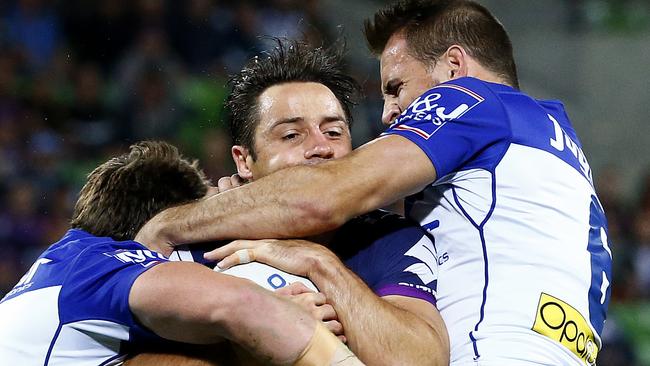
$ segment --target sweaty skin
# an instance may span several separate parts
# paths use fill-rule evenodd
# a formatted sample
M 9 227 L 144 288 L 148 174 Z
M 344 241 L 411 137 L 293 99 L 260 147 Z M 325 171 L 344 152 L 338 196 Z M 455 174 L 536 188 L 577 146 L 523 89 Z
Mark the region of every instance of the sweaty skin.
M 303 241 L 269 241 L 250 244 L 260 246 L 267 244 L 281 248 L 288 245 L 295 247 L 288 255 L 259 257 L 276 267 L 312 278 L 333 305 L 343 324 L 352 350 L 365 362 L 376 365 L 409 364 L 424 364 L 439 365 L 448 363 L 448 341 L 445 327 L 436 308 L 426 301 L 400 296 L 378 297 L 330 251 L 324 247 Z M 322 168 L 348 160 L 352 150 L 349 130 L 341 106 L 328 88 L 319 83 L 286 83 L 271 87 L 259 96 L 261 120 L 255 132 L 256 160 L 243 146 L 233 146 L 232 153 L 241 177 L 255 182 L 223 192 L 212 198 L 236 197 L 244 202 L 257 202 L 258 197 L 246 195 L 250 187 L 294 171 L 319 172 Z M 319 182 L 328 187 L 338 185 L 349 187 L 346 181 L 355 181 L 360 177 L 346 170 L 363 171 L 366 167 L 353 165 L 343 170 L 324 170 L 335 175 Z M 318 202 L 347 202 L 349 196 L 343 190 L 331 195 L 324 190 Z M 297 262 L 320 264 L 309 273 L 286 262 L 282 259 L 303 258 Z M 298 196 L 312 185 L 297 187 L 290 181 L 284 181 L 278 187 L 293 187 L 289 198 Z M 231 177 L 221 183 L 222 187 L 229 188 L 237 184 Z M 380 191 L 387 180 L 376 180 L 376 190 Z M 403 138 L 387 139 L 401 144 L 410 144 Z M 284 215 L 281 211 L 273 211 L 273 215 Z M 280 175 L 273 172 L 286 167 Z M 387 356 L 385 349 L 395 350 Z M 418 149 L 416 153 L 428 160 Z M 287 217 L 292 222 L 299 220 Z M 241 236 L 234 232 L 233 237 Z M 364 201 L 356 198 L 357 203 Z M 270 236 L 281 236 L 277 233 Z
M 296 166 L 283 170 L 282 174 L 271 174 L 255 182 L 199 202 L 166 210 L 147 223 L 138 236 L 139 241 L 169 253 L 174 245 L 220 239 L 236 239 L 244 235 L 249 239 L 306 237 L 335 229 L 353 217 L 387 205 L 401 198 L 418 192 L 436 179 L 435 169 L 424 152 L 413 143 L 400 136 L 384 136 L 371 141 L 343 158 L 313 166 Z M 430 87 L 449 80 L 467 76 L 507 84 L 504 80 L 487 70 L 469 55 L 462 46 L 453 45 L 439 58 L 434 67 L 428 67 L 409 55 L 403 35 L 397 32 L 390 38 L 380 59 L 384 100 L 383 123 L 389 123 L 417 97 Z M 408 75 L 418 75 L 417 80 Z
M 401 363 L 419 365 L 437 365 L 447 363 L 448 341 L 445 326 L 435 306 L 426 301 L 403 296 L 388 296 L 379 298 L 327 248 L 305 240 L 269 240 L 257 242 L 238 241 L 247 245 L 268 249 L 267 255 L 258 257 L 255 249 L 249 249 L 250 257 L 286 271 L 310 278 L 333 305 L 344 327 L 349 346 L 362 361 L 373 365 L 392 365 Z M 248 180 L 257 180 L 288 166 L 313 165 L 344 157 L 352 151 L 350 133 L 340 104 L 330 90 L 322 84 L 301 82 L 276 85 L 268 89 L 259 96 L 261 118 L 255 132 L 255 148 L 258 159 L 253 159 L 249 151 L 240 146 L 234 146 L 232 150 L 240 176 Z M 396 351 L 387 354 L 381 349 L 392 349 Z M 304 265 L 312 262 L 309 272 Z M 234 245 L 229 245 L 219 250 L 227 250 Z

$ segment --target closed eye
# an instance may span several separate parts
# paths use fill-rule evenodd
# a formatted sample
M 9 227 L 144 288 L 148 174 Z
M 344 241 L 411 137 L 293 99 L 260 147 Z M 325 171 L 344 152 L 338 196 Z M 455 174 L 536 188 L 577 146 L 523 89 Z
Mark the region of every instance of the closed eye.
M 342 136 L 342 132 L 335 130 L 327 130 L 329 131 L 324 131 L 324 135 L 325 134 L 331 137 L 338 137 Z
M 299 135 L 298 133 L 288 133 L 283 136 L 282 137 L 283 140 L 292 140 L 296 139 Z

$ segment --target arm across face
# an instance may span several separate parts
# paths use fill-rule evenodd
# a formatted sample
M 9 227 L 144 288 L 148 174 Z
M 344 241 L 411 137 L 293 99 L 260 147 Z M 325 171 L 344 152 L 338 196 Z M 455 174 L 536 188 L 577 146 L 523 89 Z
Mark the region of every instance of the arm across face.
M 385 136 L 366 144 L 344 158 L 312 166 L 298 166 L 285 169 L 238 188 L 229 190 L 201 201 L 165 210 L 146 224 L 135 240 L 166 253 L 170 252 L 172 246 L 179 244 L 245 236 L 250 239 L 303 237 L 320 233 L 334 229 L 353 217 L 380 207 L 420 190 L 436 178 L 435 169 L 426 155 L 417 145 L 400 136 Z

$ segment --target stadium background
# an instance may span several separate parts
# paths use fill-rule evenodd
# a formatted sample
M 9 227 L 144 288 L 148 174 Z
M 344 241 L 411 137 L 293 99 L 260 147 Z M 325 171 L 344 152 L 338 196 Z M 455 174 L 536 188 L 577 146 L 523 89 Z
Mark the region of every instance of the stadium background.
M 305 0 L 228 1 L 206 0 L 169 1 L 157 0 L 1 0 L 0 5 L 0 297 L 13 286 L 38 254 L 66 230 L 72 207 L 85 175 L 106 157 L 124 151 L 129 143 L 143 139 L 164 139 L 176 143 L 187 156 L 199 158 L 208 175 L 214 179 L 234 172 L 229 153 L 230 142 L 221 121 L 228 74 L 237 71 L 247 57 L 270 46 L 270 41 L 258 35 L 305 37 L 315 42 L 331 40 L 342 34 L 348 39 L 349 69 L 364 86 L 366 98 L 356 109 L 353 135 L 356 146 L 381 132 L 378 64 L 366 51 L 359 25 L 383 1 Z M 552 98 L 564 101 L 592 165 L 595 181 L 607 213 L 614 260 L 613 298 L 604 337 L 606 346 L 598 361 L 600 365 L 650 365 L 650 152 L 648 115 L 650 111 L 650 2 L 642 0 L 553 0 L 531 1 L 482 0 L 502 21 L 512 36 L 523 90 L 539 98 Z

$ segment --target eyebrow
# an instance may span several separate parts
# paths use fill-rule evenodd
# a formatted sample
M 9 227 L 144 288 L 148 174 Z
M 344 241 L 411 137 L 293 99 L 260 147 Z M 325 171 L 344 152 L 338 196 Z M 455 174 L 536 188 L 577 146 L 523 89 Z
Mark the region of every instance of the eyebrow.
M 273 129 L 280 125 L 285 124 L 296 123 L 301 121 L 304 119 L 301 117 L 290 117 L 286 118 L 283 118 L 276 121 L 271 125 L 270 129 Z
M 401 81 L 398 79 L 390 79 L 383 87 L 382 94 L 384 95 L 389 94 L 393 94 L 395 89 L 397 86 Z
M 274 129 L 278 126 L 283 124 L 287 124 L 296 123 L 303 121 L 305 119 L 302 117 L 289 117 L 287 118 L 283 118 L 276 121 L 271 125 L 270 130 Z M 349 123 L 343 116 L 339 115 L 329 115 L 322 118 L 325 123 L 341 121 L 340 122 L 347 124 Z
M 324 119 L 325 122 L 336 122 L 338 121 L 348 124 L 348 122 L 344 116 L 336 115 L 332 115 L 330 116 L 326 116 Z

